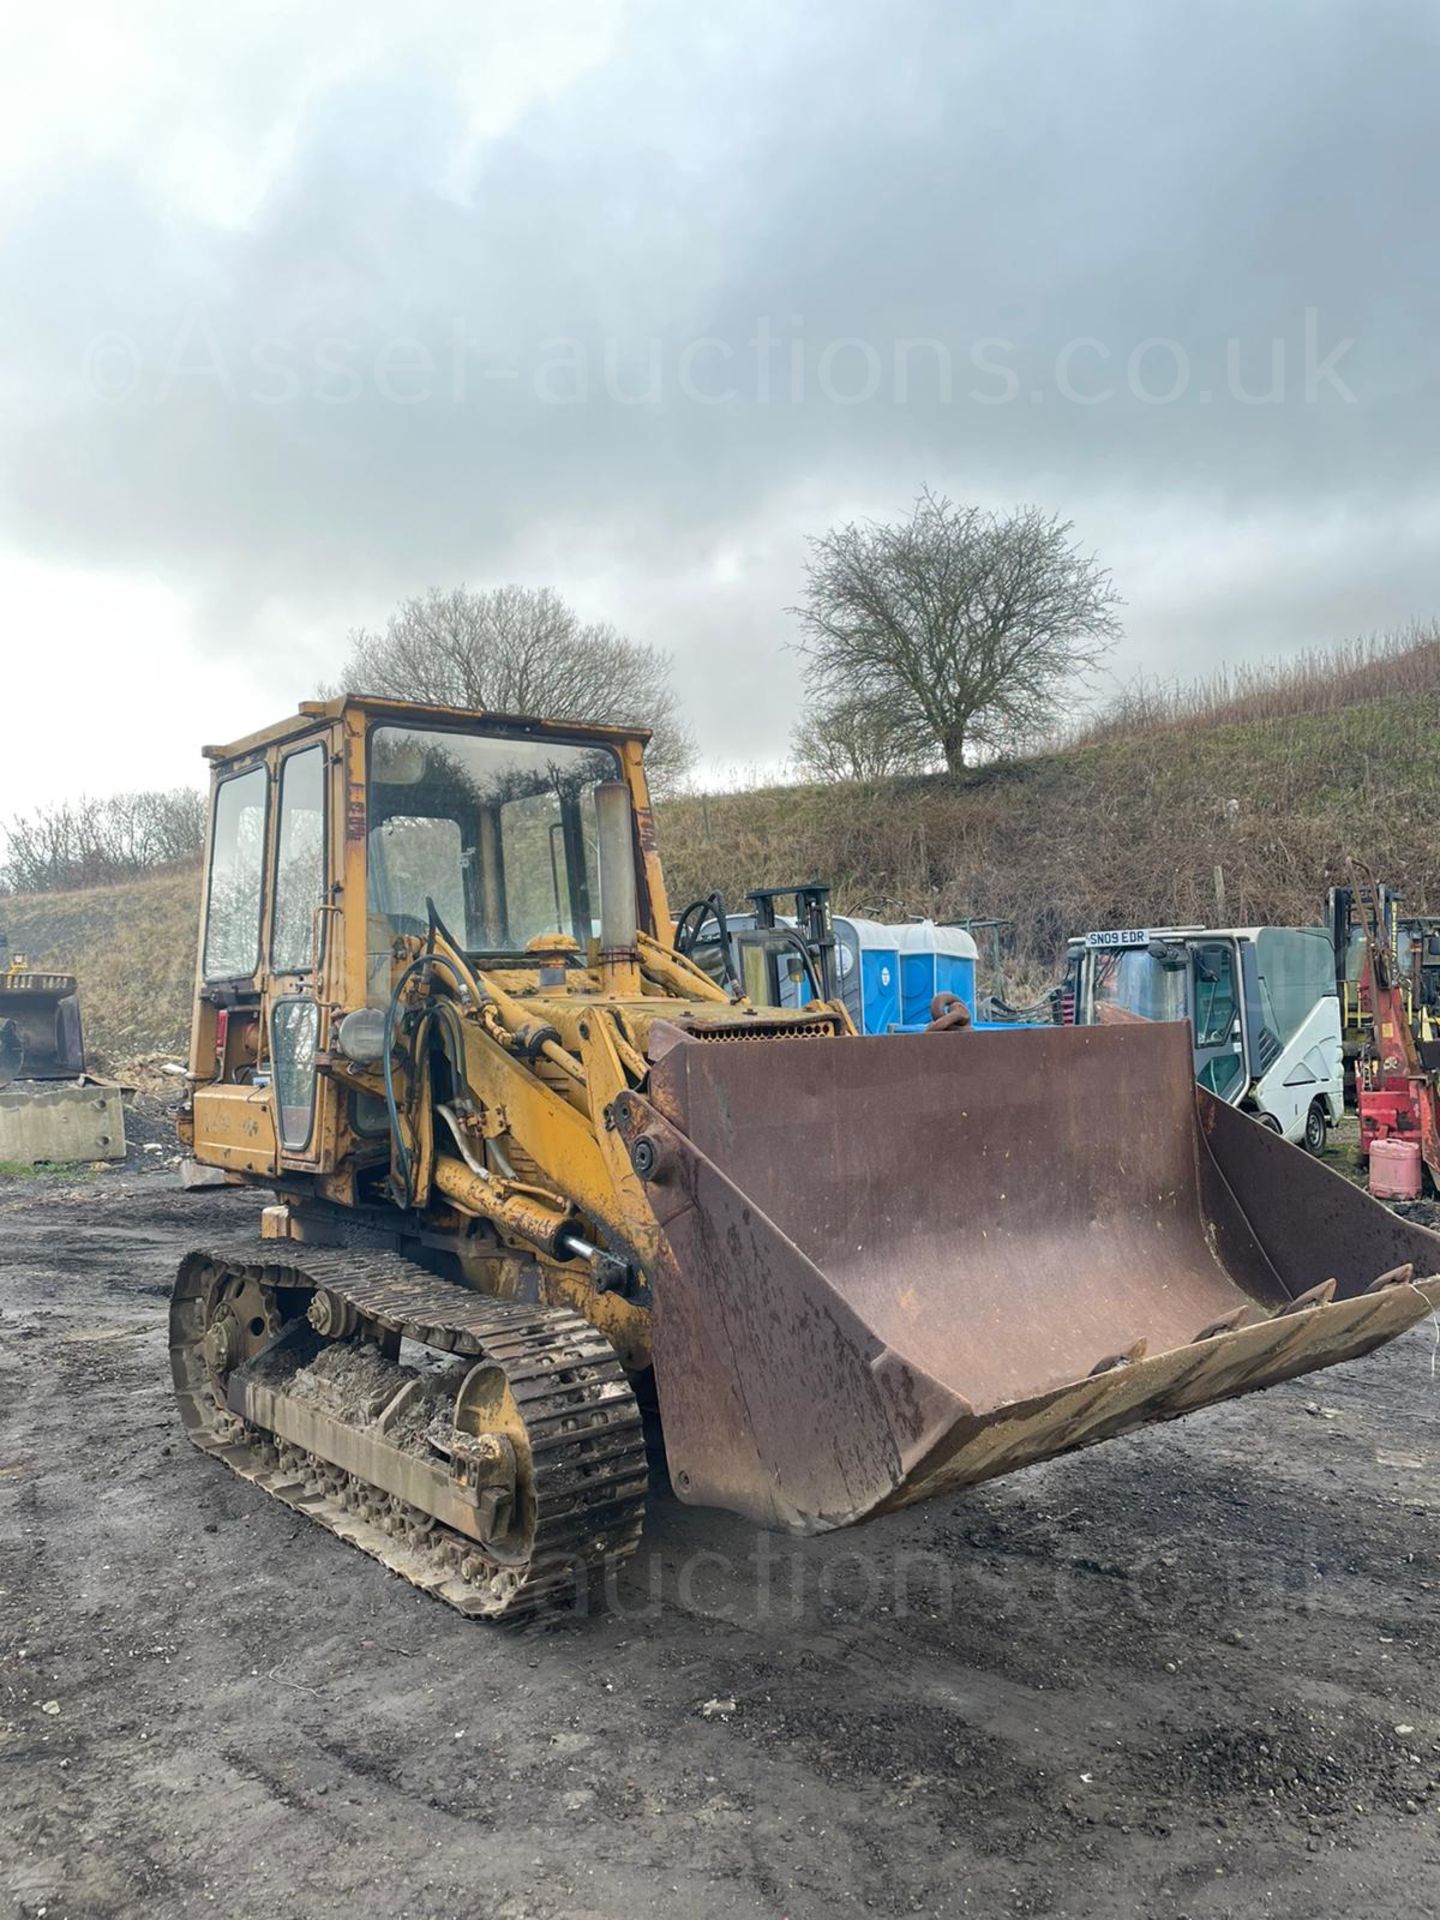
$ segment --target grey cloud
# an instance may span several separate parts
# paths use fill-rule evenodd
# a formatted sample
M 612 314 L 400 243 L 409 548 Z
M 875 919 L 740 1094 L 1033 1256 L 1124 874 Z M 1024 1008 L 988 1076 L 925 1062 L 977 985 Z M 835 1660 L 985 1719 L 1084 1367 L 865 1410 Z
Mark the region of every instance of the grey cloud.
M 756 688 L 793 689 L 793 667 L 774 663 L 807 525 L 859 504 L 899 509 L 923 482 L 1000 501 L 1033 497 L 1086 521 L 1093 500 L 1194 503 L 1194 530 L 1135 644 L 1159 657 L 1185 643 L 1184 570 L 1203 571 L 1206 530 L 1236 516 L 1353 512 L 1373 546 L 1328 570 L 1325 596 L 1282 540 L 1255 645 L 1329 637 L 1373 605 L 1372 625 L 1423 610 L 1437 583 L 1393 520 L 1422 513 L 1437 486 L 1437 20 L 1416 4 L 961 6 L 941 0 L 736 11 L 700 29 L 690 9 L 641 8 L 615 57 L 479 150 L 458 192 L 445 186 L 468 139 L 459 100 L 426 69 L 401 65 L 332 90 L 312 108 L 287 171 L 244 231 L 222 231 L 180 214 L 122 169 L 56 178 L 7 236 L 0 313 L 12 430 L 0 478 L 5 526 L 32 551 L 163 573 L 216 612 L 228 638 L 266 598 L 287 597 L 324 620 L 368 594 L 376 608 L 429 582 L 500 580 L 546 564 L 565 580 L 610 582 L 632 626 L 677 648 L 716 758 L 783 747 L 784 698 L 757 718 Z M 1151 336 L 1173 342 L 1189 363 L 1185 392 L 1166 405 L 1127 391 L 1126 356 Z M 1284 342 L 1283 400 L 1252 405 L 1230 393 L 1229 340 L 1250 393 L 1269 382 L 1272 342 Z M 1199 608 L 1188 641 L 1200 665 L 1241 629 Z M 754 563 L 741 580 L 706 586 L 709 558 L 729 543 Z M 1175 375 L 1174 351 L 1154 347 L 1140 369 L 1153 395 Z M 1353 339 L 1306 399 L 1307 324 L 1315 362 Z M 1077 404 L 1062 394 L 1056 358 L 1071 353 Z M 731 670 L 718 690 L 705 664 L 717 652 Z

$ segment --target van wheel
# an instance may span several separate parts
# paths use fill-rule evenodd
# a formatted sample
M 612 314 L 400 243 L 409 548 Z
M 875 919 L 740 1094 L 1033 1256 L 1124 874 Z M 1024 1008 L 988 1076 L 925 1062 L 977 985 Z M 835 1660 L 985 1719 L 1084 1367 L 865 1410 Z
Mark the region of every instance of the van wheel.
M 1317 1098 L 1311 1104 L 1307 1112 L 1303 1140 L 1304 1148 L 1313 1155 L 1321 1155 L 1325 1150 L 1327 1140 L 1328 1120 L 1324 1103 Z

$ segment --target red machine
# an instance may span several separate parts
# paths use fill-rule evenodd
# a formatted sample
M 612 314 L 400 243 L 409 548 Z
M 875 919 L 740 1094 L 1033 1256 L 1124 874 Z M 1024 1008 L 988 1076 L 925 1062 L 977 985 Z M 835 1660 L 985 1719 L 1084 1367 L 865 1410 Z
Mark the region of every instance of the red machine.
M 1370 1033 L 1356 1065 L 1356 1094 L 1363 1152 L 1368 1157 L 1377 1141 L 1393 1140 L 1416 1144 L 1436 1190 L 1440 1192 L 1440 1103 L 1436 1077 L 1440 1064 L 1440 1044 L 1418 1040 L 1383 921 L 1377 887 L 1356 882 L 1354 896 L 1364 934 L 1364 955 L 1360 985 L 1360 1001 L 1370 1014 Z

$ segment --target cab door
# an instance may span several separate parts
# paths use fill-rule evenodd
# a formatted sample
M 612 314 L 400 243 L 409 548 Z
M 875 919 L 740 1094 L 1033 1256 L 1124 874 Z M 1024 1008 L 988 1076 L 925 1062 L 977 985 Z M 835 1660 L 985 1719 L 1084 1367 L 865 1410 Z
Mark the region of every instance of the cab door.
M 272 1101 L 266 1072 L 264 926 L 266 856 L 273 829 L 273 783 L 267 762 L 257 754 L 227 766 L 217 773 L 212 796 L 197 994 L 191 1045 L 191 1071 L 194 1081 L 190 1120 L 192 1147 L 198 1161 L 246 1173 L 267 1174 L 276 1171 L 276 1141 Z
M 1249 1082 L 1241 1008 L 1241 980 L 1238 956 L 1234 941 L 1218 939 L 1191 942 L 1188 985 L 1196 1080 L 1218 1098 L 1234 1105 L 1243 1097 Z
M 273 844 L 266 1017 L 277 1144 L 281 1166 L 318 1169 L 333 1129 L 328 1107 L 335 1094 L 331 1082 L 317 1071 L 317 1058 L 328 1041 L 327 979 L 332 961 L 330 823 L 331 758 L 326 739 L 314 739 L 281 752 L 276 773 L 276 819 Z

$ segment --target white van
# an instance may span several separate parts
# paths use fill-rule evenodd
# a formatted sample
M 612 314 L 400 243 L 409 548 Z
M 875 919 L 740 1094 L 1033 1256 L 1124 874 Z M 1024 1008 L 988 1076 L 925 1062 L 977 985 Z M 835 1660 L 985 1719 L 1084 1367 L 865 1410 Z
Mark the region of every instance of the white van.
M 1322 1153 L 1328 1128 L 1343 1117 L 1343 1063 L 1341 1019 L 1333 946 L 1325 928 L 1101 929 L 1070 941 L 1058 1015 L 1065 1024 L 1106 1024 L 1131 1019 L 1191 1021 L 1196 1079 L 1217 1097 L 1245 1110 L 1292 1142 Z

